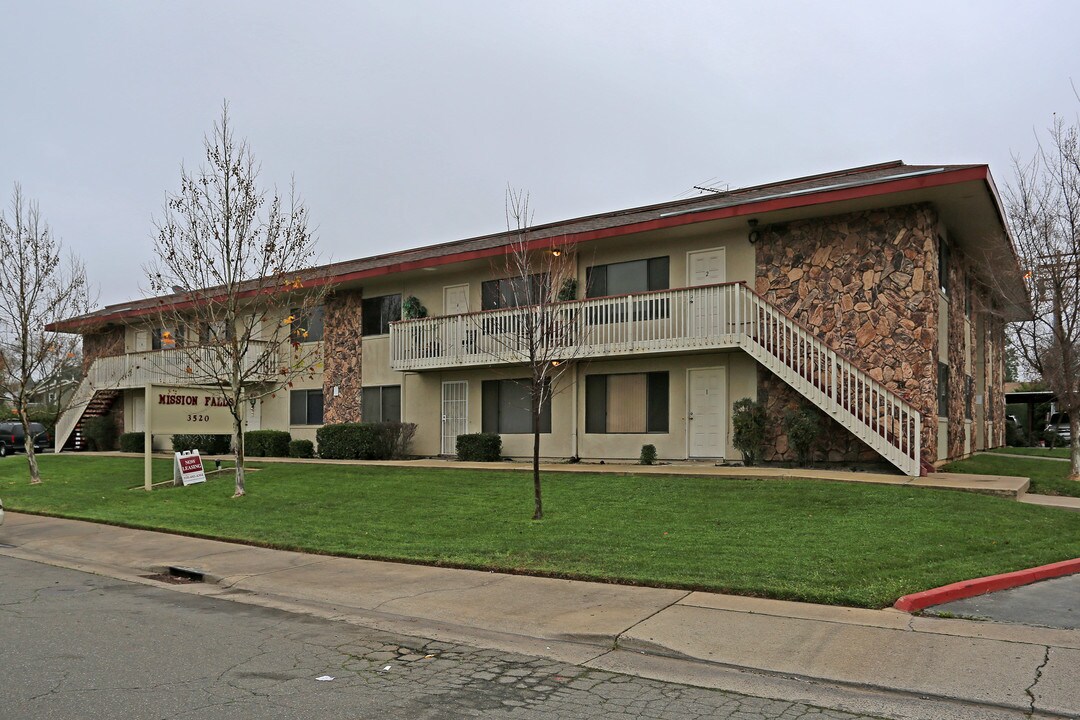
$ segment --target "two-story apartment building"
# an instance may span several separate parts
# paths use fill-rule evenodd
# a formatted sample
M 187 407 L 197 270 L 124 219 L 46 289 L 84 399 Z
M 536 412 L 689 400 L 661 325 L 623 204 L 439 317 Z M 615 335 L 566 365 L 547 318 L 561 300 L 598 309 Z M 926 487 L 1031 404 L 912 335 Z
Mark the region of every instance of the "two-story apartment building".
M 647 442 L 665 459 L 740 459 L 732 444 L 731 405 L 742 397 L 762 399 L 771 418 L 766 461 L 793 458 L 781 425 L 785 410 L 810 402 L 827 417 L 818 456 L 827 461 L 888 462 L 904 473 L 917 474 L 933 463 L 1004 443 L 1004 323 L 1029 315 L 1023 281 L 992 179 L 985 165 L 911 166 L 893 162 L 531 227 L 526 237 L 532 253 L 568 253 L 573 259 L 571 294 L 544 311 L 557 314 L 568 364 L 543 412 L 542 455 L 552 458 L 633 459 Z M 458 433 L 499 432 L 507 456 L 528 456 L 532 451 L 524 366 L 505 336 L 526 312 L 502 261 L 518 235 L 502 233 L 323 266 L 314 275 L 334 286 L 320 314 L 308 320 L 304 341 L 321 343 L 323 365 L 251 409 L 249 427 L 283 429 L 312 440 L 321 423 L 396 420 L 417 424 L 413 450 L 418 455 L 452 455 Z M 63 329 L 83 334 L 87 387 L 60 431 L 73 430 L 81 413 L 112 411 L 127 430 L 140 430 L 143 386 L 154 379 L 131 371 L 132 367 L 162 367 L 164 354 L 182 351 L 160 344 L 179 330 L 154 326 L 165 296 L 111 307 L 63 323 Z M 262 309 L 275 324 L 290 314 L 284 307 Z M 425 306 L 426 317 L 402 318 L 402 308 Z M 108 378 L 127 378 L 106 388 Z

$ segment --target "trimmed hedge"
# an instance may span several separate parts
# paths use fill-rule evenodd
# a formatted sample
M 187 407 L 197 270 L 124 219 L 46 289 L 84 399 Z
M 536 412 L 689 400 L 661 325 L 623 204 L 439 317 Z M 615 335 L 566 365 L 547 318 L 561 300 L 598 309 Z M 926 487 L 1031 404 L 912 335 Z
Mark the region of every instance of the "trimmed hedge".
M 201 454 L 210 455 L 229 454 L 231 451 L 232 439 L 230 435 L 218 434 L 177 434 L 172 436 L 172 448 L 174 452 L 181 452 L 195 450 L 199 450 Z
M 351 459 L 374 460 L 398 459 L 408 455 L 411 443 L 416 430 L 416 425 L 411 423 L 386 422 L 384 423 L 342 423 L 325 425 L 317 430 L 316 434 L 320 457 L 326 459 Z
M 288 431 L 266 430 L 255 430 L 244 433 L 245 456 L 250 457 L 287 457 L 289 453 L 289 445 L 291 441 L 291 435 Z
M 82 425 L 82 432 L 87 442 L 88 449 L 98 451 L 105 451 L 112 450 L 116 447 L 117 429 L 113 416 L 107 416 L 86 418 Z
M 459 435 L 456 440 L 457 459 L 464 461 L 495 462 L 501 460 L 501 436 L 494 433 L 475 433 Z
M 145 451 L 145 437 L 143 432 L 127 432 L 119 435 L 119 447 L 122 452 L 136 452 L 140 453 Z
M 288 455 L 292 458 L 314 458 L 314 445 L 312 441 L 304 439 L 297 439 L 290 442 L 288 448 Z

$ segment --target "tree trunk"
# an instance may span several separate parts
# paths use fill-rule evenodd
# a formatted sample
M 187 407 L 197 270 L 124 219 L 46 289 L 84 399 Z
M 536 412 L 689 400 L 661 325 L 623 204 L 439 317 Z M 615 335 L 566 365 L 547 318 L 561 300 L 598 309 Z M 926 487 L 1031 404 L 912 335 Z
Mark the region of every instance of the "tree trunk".
M 1076 481 L 1080 481 L 1080 432 L 1080 415 L 1075 408 L 1070 414 L 1070 430 L 1071 434 L 1070 447 L 1071 465 L 1069 479 Z
M 243 423 L 240 415 L 234 414 L 234 426 L 233 439 L 235 466 L 235 491 L 233 497 L 241 497 L 246 494 L 244 485 L 245 481 L 244 464 L 245 459 L 244 448 Z
M 534 511 L 533 520 L 541 520 L 543 515 L 540 471 L 539 467 L 540 449 L 540 409 L 535 390 L 532 394 L 533 465 L 534 499 Z
M 39 467 L 33 445 L 33 438 L 30 426 L 30 422 L 24 406 L 19 411 L 20 420 L 24 430 L 24 447 L 27 455 L 27 459 L 31 478 L 30 484 L 40 484 L 41 480 Z

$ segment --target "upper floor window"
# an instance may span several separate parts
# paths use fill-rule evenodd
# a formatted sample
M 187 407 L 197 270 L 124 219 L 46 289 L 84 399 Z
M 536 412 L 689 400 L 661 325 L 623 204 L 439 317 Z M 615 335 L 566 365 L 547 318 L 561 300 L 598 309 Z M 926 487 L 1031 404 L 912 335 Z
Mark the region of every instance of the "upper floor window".
M 527 277 L 512 277 L 495 280 L 486 281 L 482 283 L 482 310 L 488 310 L 526 306 L 539 304 L 546 299 L 549 289 L 549 283 L 547 274 L 534 274 Z
M 225 321 L 218 321 L 214 322 L 205 322 L 200 325 L 199 332 L 199 341 L 201 345 L 213 345 L 225 343 L 233 338 L 235 333 L 234 327 Z
M 938 364 L 938 385 L 937 389 L 938 413 L 939 417 L 948 417 L 949 411 L 949 365 L 940 361 Z
M 669 258 L 665 256 L 648 259 L 598 265 L 586 269 L 586 297 L 591 298 L 669 289 Z
M 296 307 L 290 311 L 291 323 L 291 341 L 297 343 L 322 341 L 324 332 L 324 310 L 322 305 L 305 310 Z
M 156 350 L 171 349 L 182 346 L 184 342 L 184 328 L 180 325 L 167 328 L 158 327 L 153 329 L 152 344 L 152 349 Z
M 392 294 L 362 299 L 362 336 L 389 334 L 390 330 L 390 323 L 401 319 L 401 294 Z

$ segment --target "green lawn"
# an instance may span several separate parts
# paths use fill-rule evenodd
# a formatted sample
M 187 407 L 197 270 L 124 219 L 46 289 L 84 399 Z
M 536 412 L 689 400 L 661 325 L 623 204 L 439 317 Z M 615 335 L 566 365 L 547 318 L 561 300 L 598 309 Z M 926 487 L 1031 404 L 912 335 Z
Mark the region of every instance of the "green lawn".
M 1066 447 L 1061 447 L 1052 449 L 1048 448 L 1026 447 L 1003 447 L 996 448 L 991 452 L 999 453 L 1040 457 L 1049 457 L 1063 459 L 1068 459 L 1070 456 L 1070 450 Z
M 1080 497 L 1080 482 L 1067 479 L 1071 467 L 1070 463 L 1043 460 L 1020 456 L 1012 458 L 990 455 L 976 455 L 970 458 L 948 464 L 942 469 L 946 472 L 1021 476 L 1030 478 L 1031 484 L 1029 492 L 1038 494 Z
M 545 520 L 533 523 L 530 473 L 347 466 L 268 464 L 249 475 L 247 498 L 231 500 L 232 481 L 222 478 L 198 486 L 141 491 L 142 459 L 60 455 L 40 458 L 45 482 L 37 487 L 27 484 L 23 457 L 0 460 L 0 494 L 7 508 L 324 553 L 716 591 L 867 607 L 887 606 L 901 595 L 964 579 L 1080 557 L 1080 515 L 980 495 L 887 486 L 827 482 L 558 473 L 545 475 Z M 161 480 L 170 476 L 171 460 L 158 460 L 154 471 Z

